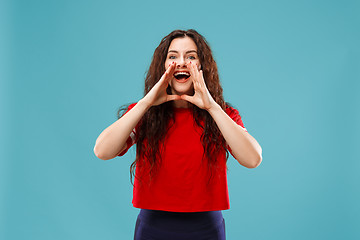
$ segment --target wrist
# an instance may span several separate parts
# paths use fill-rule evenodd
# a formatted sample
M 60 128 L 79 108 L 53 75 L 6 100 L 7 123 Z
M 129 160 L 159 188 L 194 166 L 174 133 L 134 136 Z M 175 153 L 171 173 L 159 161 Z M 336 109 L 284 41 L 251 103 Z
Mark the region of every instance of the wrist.
M 209 108 L 207 110 L 210 114 L 211 115 L 216 112 L 220 110 L 222 110 L 222 109 L 219 104 L 218 104 L 214 101 L 213 101 Z
M 145 97 L 141 99 L 140 99 L 137 104 L 143 108 L 143 109 L 147 111 L 152 105 L 152 104 L 145 99 Z

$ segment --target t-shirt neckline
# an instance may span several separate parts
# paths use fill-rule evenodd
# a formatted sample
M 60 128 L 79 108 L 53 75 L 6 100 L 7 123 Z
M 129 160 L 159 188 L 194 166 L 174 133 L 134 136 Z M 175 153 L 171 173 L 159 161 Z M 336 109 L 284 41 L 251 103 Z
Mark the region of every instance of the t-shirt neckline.
M 174 107 L 174 112 L 190 112 L 191 110 L 191 108 L 180 108 Z

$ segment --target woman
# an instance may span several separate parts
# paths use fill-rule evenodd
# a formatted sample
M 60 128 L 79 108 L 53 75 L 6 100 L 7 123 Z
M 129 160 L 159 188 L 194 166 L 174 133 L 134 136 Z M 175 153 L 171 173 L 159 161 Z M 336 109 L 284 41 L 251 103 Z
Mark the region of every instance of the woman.
M 135 176 L 132 205 L 141 209 L 136 222 L 134 239 L 225 239 L 225 224 L 221 210 L 230 209 L 227 184 L 226 163 L 229 151 L 240 164 L 248 168 L 256 168 L 262 160 L 262 149 L 255 139 L 248 133 L 237 110 L 226 104 L 223 98 L 216 63 L 213 58 L 211 50 L 204 37 L 194 30 L 175 30 L 165 37 L 156 49 L 145 80 L 145 93 L 142 99 L 128 107 L 125 114 L 101 133 L 96 142 L 94 152 L 98 158 L 105 160 L 124 155 L 133 144 L 137 143 L 137 156 L 130 168 L 130 177 Z

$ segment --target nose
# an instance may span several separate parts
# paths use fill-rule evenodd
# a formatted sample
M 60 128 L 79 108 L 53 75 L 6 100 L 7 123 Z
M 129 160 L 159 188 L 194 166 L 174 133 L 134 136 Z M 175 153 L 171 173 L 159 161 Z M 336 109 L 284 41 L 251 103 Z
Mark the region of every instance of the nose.
M 186 67 L 186 62 L 184 58 L 185 57 L 183 57 L 179 58 L 179 60 L 177 62 L 177 66 L 178 68 L 185 67 Z

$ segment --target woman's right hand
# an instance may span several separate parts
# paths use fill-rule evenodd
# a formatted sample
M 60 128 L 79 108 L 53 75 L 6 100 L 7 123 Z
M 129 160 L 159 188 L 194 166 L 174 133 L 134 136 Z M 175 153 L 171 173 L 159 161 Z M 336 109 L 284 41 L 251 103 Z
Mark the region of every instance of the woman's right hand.
M 179 100 L 182 98 L 178 95 L 168 95 L 166 91 L 167 88 L 170 82 L 173 77 L 174 71 L 176 67 L 176 65 L 174 61 L 173 63 L 169 65 L 165 72 L 160 79 L 146 95 L 142 100 L 148 103 L 150 107 L 151 106 L 154 106 L 159 105 L 165 102 L 173 100 Z
M 167 69 L 160 79 L 146 95 L 146 96 L 139 101 L 130 111 L 119 119 L 114 123 L 107 128 L 101 133 L 97 139 L 95 144 L 94 151 L 95 155 L 99 158 L 105 160 L 111 159 L 119 155 L 127 146 L 126 142 L 129 137 L 131 133 L 145 113 L 151 106 L 156 106 L 168 101 L 175 100 L 181 100 L 180 96 L 176 95 L 168 95 L 166 90 L 173 76 L 175 69 L 176 64 L 172 63 Z

